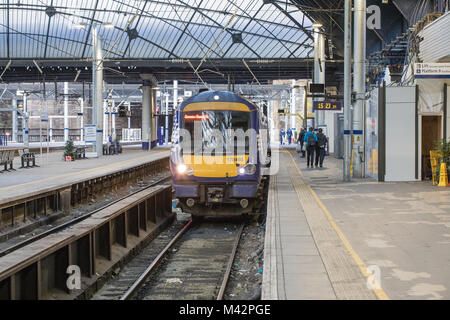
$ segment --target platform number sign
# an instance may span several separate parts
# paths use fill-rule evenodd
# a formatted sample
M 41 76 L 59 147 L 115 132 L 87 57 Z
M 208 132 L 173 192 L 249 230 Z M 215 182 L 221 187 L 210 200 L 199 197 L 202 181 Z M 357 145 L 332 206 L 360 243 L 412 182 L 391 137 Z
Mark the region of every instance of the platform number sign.
M 321 111 L 341 111 L 342 109 L 342 103 L 339 101 L 314 101 L 313 104 L 313 110 L 316 111 L 320 110 Z

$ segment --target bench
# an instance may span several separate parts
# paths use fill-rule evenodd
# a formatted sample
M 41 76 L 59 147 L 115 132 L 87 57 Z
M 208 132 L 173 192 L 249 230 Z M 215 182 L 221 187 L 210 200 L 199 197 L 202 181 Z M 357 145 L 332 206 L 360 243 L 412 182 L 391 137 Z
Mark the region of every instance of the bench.
M 29 149 L 22 149 L 24 150 L 19 150 L 19 154 L 21 158 L 21 167 L 19 168 L 25 168 L 38 167 L 38 165 L 36 165 L 35 158 L 35 153 L 29 151 Z M 30 163 L 31 161 L 32 165 L 30 167 Z M 26 167 L 25 165 L 26 162 Z
M 3 165 L 4 167 L 5 168 L 1 171 L 0 172 L 3 173 L 4 171 L 8 171 L 15 170 L 13 167 L 13 163 L 15 154 L 15 149 L 8 149 L 4 150 L 0 150 L 0 166 Z M 9 168 L 8 170 L 8 166 L 9 164 Z
M 75 159 L 82 159 L 86 158 L 86 147 L 84 146 L 80 146 L 75 148 Z
M 103 155 L 109 155 L 118 154 L 122 153 L 122 147 L 119 142 L 116 142 L 116 145 L 112 144 L 107 144 L 103 145 Z

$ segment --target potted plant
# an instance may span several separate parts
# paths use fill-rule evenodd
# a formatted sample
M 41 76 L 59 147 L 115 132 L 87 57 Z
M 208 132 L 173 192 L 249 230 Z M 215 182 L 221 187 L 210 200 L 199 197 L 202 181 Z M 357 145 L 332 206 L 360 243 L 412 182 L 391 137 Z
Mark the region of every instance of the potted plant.
M 72 140 L 68 140 L 65 145 L 64 150 L 64 155 L 63 153 L 64 159 L 65 160 L 67 160 L 67 157 L 71 157 L 71 161 L 74 161 L 75 159 L 75 149 L 74 144 Z
M 439 153 L 438 166 L 437 168 L 438 172 L 438 176 L 439 178 L 440 171 L 440 167 L 442 163 L 446 163 L 447 167 L 447 171 L 449 171 L 450 161 L 450 141 L 445 140 L 447 139 L 444 139 L 436 141 L 435 148 L 438 153 Z

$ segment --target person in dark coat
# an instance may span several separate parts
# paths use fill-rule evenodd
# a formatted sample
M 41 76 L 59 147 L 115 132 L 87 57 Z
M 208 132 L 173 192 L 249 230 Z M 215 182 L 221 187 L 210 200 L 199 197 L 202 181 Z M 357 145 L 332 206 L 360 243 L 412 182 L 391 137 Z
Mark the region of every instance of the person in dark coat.
M 306 129 L 304 128 L 302 128 L 298 138 L 297 142 L 300 143 L 301 152 L 302 154 L 302 158 L 306 157 L 305 156 L 305 151 L 303 147 L 304 147 L 304 140 L 306 132 Z
M 311 168 L 313 167 L 314 163 L 314 154 L 316 147 L 318 139 L 316 134 L 314 133 L 314 129 L 311 127 L 307 133 L 305 135 L 304 142 L 306 143 L 307 159 L 307 169 L 311 163 Z
M 315 165 L 316 169 L 320 163 L 320 165 L 321 169 L 323 167 L 323 163 L 325 156 L 326 150 L 326 146 L 328 142 L 327 138 L 324 133 L 323 135 L 323 130 L 321 128 L 318 130 L 317 139 L 316 152 Z

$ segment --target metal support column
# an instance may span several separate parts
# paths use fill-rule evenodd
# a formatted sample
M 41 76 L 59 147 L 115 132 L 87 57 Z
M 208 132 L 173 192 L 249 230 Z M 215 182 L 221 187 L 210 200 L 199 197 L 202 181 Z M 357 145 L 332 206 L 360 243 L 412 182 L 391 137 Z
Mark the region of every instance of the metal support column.
M 129 116 L 127 117 L 127 121 L 128 135 L 130 135 L 131 123 L 131 103 L 129 101 L 125 104 L 127 104 L 127 109 L 129 113 Z
M 359 178 L 365 177 L 364 122 L 365 94 L 365 76 L 366 36 L 366 0 L 355 0 L 355 4 L 354 13 L 355 17 L 354 26 L 354 82 L 353 84 L 356 95 L 356 101 L 354 105 L 353 122 L 353 176 Z
M 113 141 L 115 141 L 116 137 L 116 113 L 117 113 L 115 109 L 115 102 L 113 99 L 111 107 L 111 136 L 113 137 Z
M 351 124 L 351 114 L 352 110 L 351 97 L 351 87 L 352 51 L 352 0 L 345 0 L 345 5 L 344 22 L 345 26 L 344 39 L 344 157 L 343 180 L 347 182 L 351 180 L 350 168 L 351 162 L 352 145 Z
M 84 142 L 84 99 L 82 98 L 80 98 L 80 105 L 81 111 L 80 126 L 81 132 L 80 141 Z
M 68 108 L 69 110 L 68 103 L 68 93 L 69 95 L 68 88 L 68 82 L 64 82 L 64 142 L 66 143 L 69 139 L 69 123 L 68 112 L 69 114 Z
M 294 128 L 298 128 L 296 124 L 296 120 L 297 120 L 296 116 L 292 116 L 293 115 L 297 113 L 296 100 L 297 95 L 296 94 L 297 89 L 296 88 L 296 80 L 292 80 L 291 100 L 291 108 L 290 112 L 291 114 L 291 118 L 290 125 L 291 129 Z
M 93 54 L 93 80 L 92 101 L 93 113 L 94 117 L 93 122 L 96 126 L 96 138 L 95 151 L 98 157 L 102 156 L 103 148 L 103 119 L 104 115 L 103 106 L 103 67 L 102 56 L 101 41 L 97 33 L 97 28 L 94 26 L 92 30 Z
M 324 84 L 324 88 L 325 86 L 325 67 L 326 67 L 325 63 L 326 59 L 325 54 L 325 36 L 323 32 L 320 32 L 319 35 L 320 42 L 319 59 L 320 66 L 319 75 L 319 83 Z M 325 125 L 325 111 L 319 111 L 320 116 L 319 121 L 319 125 Z M 320 100 L 324 100 L 322 97 Z
M 102 136 L 103 141 L 108 141 L 108 137 L 110 133 L 109 130 L 110 126 L 109 125 L 109 111 L 108 100 L 104 99 L 103 102 L 103 138 Z
M 50 142 L 54 142 L 53 139 L 53 118 L 49 116 L 49 138 Z
M 151 110 L 153 96 L 152 87 L 149 83 L 145 82 L 144 81 L 144 85 L 140 88 L 142 88 L 142 129 L 141 133 L 142 139 L 142 149 L 147 150 L 151 149 L 152 130 L 151 126 L 152 122 L 152 108 Z
M 173 113 L 172 111 L 173 117 L 173 128 L 174 128 L 177 120 L 176 117 L 176 111 L 178 104 L 178 81 L 176 80 L 174 80 L 173 85 Z
M 169 132 L 169 97 L 170 95 L 167 91 L 165 94 L 165 130 L 164 139 L 165 145 L 167 145 L 169 140 L 168 138 Z
M 28 124 L 29 118 L 28 120 L 27 101 L 27 93 L 24 93 L 23 98 L 23 102 L 24 106 L 23 107 L 22 124 L 22 128 L 23 134 L 22 133 L 24 147 L 27 148 L 29 148 L 29 129 Z
M 15 100 L 14 98 L 12 101 L 12 106 L 14 109 L 12 112 L 12 141 L 17 142 L 18 123 L 17 103 L 17 102 L 16 98 Z
M 322 25 L 318 23 L 313 25 L 314 29 L 314 54 L 315 52 L 314 61 L 314 83 L 319 84 L 325 84 L 325 38 L 323 34 L 320 29 Z M 324 125 L 325 121 L 324 116 L 325 116 L 324 111 L 315 111 L 316 116 L 315 117 L 315 125 Z M 318 100 L 322 100 L 322 98 L 318 98 Z

